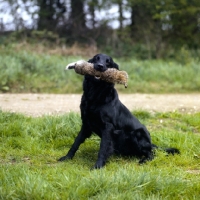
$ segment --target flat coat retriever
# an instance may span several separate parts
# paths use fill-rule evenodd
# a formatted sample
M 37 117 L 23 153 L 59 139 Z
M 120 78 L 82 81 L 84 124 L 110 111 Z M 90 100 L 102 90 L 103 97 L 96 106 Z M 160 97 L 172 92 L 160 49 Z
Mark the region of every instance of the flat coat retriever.
M 114 153 L 118 154 L 138 157 L 140 159 L 139 163 L 143 163 L 149 160 L 153 159 L 153 149 L 158 147 L 156 145 L 152 144 L 150 134 L 146 127 L 134 116 L 131 113 L 120 101 L 116 90 L 113 83 L 109 83 L 101 80 L 100 77 L 96 77 L 89 75 L 85 75 L 83 83 L 83 93 L 80 106 L 81 111 L 82 127 L 72 146 L 66 156 L 61 157 L 58 161 L 63 161 L 67 159 L 72 159 L 79 147 L 85 140 L 85 139 L 90 137 L 93 132 L 97 134 L 101 138 L 100 147 L 97 160 L 93 168 L 102 168 L 105 164 L 108 158 Z M 118 65 L 114 62 L 112 58 L 104 54 L 97 54 L 87 62 L 93 63 L 95 69 L 102 72 L 110 68 L 114 68 L 119 69 Z M 179 153 L 179 150 L 174 148 L 164 149 L 169 153 Z

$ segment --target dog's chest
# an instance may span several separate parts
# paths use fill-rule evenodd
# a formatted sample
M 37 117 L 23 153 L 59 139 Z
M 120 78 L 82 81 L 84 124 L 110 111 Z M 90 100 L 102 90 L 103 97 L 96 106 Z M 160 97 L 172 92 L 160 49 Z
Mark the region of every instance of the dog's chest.
M 104 106 L 100 107 L 102 106 L 89 105 L 82 116 L 86 120 L 88 125 L 89 125 L 91 130 L 101 137 L 101 132 L 104 126 Z
M 95 107 L 91 106 L 91 108 L 90 106 L 86 113 L 87 114 L 87 118 L 91 125 L 95 125 L 95 126 L 101 123 L 102 121 L 100 108 L 98 107 L 99 108 Z

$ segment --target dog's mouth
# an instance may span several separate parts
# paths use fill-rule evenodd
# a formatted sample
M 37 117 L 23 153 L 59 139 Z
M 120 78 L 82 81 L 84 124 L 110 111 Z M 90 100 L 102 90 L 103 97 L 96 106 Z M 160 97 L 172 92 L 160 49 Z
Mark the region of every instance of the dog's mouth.
M 99 76 L 95 76 L 94 75 L 95 79 L 99 80 L 101 77 Z

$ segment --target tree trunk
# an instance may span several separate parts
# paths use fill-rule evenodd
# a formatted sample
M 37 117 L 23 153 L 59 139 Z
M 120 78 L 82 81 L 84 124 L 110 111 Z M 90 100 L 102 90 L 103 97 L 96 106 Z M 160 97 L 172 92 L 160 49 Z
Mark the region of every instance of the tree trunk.
M 40 30 L 44 30 L 44 29 L 52 31 L 56 31 L 55 30 L 58 24 L 59 18 L 63 16 L 63 15 L 66 11 L 66 8 L 64 3 L 60 3 L 60 0 L 38 0 L 38 3 L 40 7 L 39 13 L 38 28 Z
M 38 29 L 40 30 L 44 30 L 44 29 L 53 31 L 55 27 L 55 21 L 53 17 L 55 13 L 55 10 L 53 6 L 53 0 L 38 0 L 38 1 L 40 8 L 39 12 Z
M 119 7 L 119 18 L 120 28 L 119 26 L 121 32 L 123 29 L 123 14 L 122 1 L 119 1 L 118 5 Z
M 70 18 L 72 25 L 73 32 L 77 32 L 81 31 L 82 32 L 86 27 L 85 23 L 86 25 L 84 10 L 84 1 L 82 0 L 71 0 L 71 14 Z

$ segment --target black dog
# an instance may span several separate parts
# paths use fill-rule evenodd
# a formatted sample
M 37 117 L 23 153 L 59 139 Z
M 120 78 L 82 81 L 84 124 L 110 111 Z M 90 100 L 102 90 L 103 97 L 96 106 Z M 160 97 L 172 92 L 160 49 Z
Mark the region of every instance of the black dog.
M 114 84 L 103 81 L 97 77 L 85 75 L 83 85 L 83 93 L 80 106 L 81 112 L 82 126 L 80 131 L 67 155 L 60 158 L 59 161 L 63 161 L 67 159 L 72 159 L 79 147 L 85 140 L 85 139 L 90 137 L 93 132 L 97 134 L 101 138 L 100 149 L 98 154 L 98 158 L 93 168 L 100 168 L 104 166 L 109 156 L 115 153 L 125 155 L 136 156 L 140 158 L 140 163 L 143 163 L 149 160 L 153 159 L 153 149 L 157 147 L 151 143 L 150 135 L 145 126 L 141 124 L 137 118 L 131 114 L 131 113 L 119 100 L 117 92 L 114 87 Z M 112 59 L 112 58 L 104 54 L 98 54 L 87 62 L 93 63 L 95 69 L 102 72 L 110 68 L 119 68 L 117 64 Z M 169 153 L 177 153 L 179 152 L 176 148 L 165 149 Z

